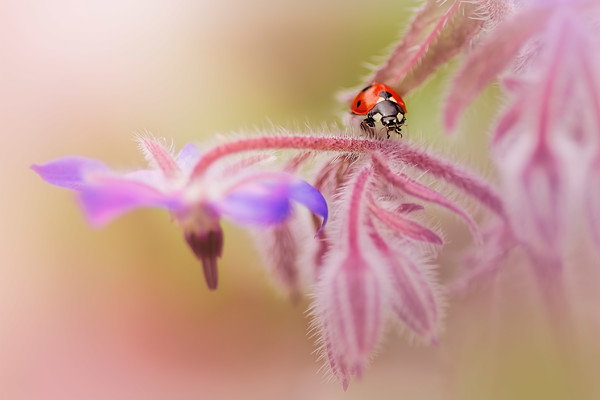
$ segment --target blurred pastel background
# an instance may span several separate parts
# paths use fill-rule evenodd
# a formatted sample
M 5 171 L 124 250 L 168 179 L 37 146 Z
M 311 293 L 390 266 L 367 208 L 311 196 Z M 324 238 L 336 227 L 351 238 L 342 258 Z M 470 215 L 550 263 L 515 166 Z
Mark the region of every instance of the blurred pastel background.
M 328 382 L 319 370 L 305 312 L 308 302 L 292 306 L 271 284 L 246 232 L 227 226 L 219 291 L 208 293 L 199 265 L 165 212 L 141 210 L 126 216 L 99 231 L 89 228 L 69 192 L 48 186 L 28 166 L 72 154 L 99 158 L 116 167 L 136 167 L 144 162 L 133 139 L 136 133 L 148 131 L 173 140 L 175 147 L 223 134 L 281 126 L 294 130 L 334 123 L 343 109 L 335 100 L 336 90 L 359 85 L 368 71 L 364 64 L 377 60 L 405 28 L 414 1 L 302 1 L 294 2 L 229 0 L 216 2 L 183 0 L 35 1 L 4 0 L 0 5 L 0 125 L 2 166 L 0 174 L 0 399 L 487 399 L 538 399 L 586 398 L 595 390 L 584 373 L 563 366 L 543 323 L 527 314 L 513 314 L 518 297 L 503 302 L 509 317 L 490 316 L 490 296 L 480 293 L 452 303 L 447 331 L 438 348 L 413 347 L 397 335 L 390 336 L 364 377 L 344 394 L 339 383 Z M 446 83 L 442 75 L 408 98 L 410 140 L 428 142 L 483 173 L 493 175 L 485 153 L 485 129 L 496 105 L 494 89 L 486 92 L 464 125 L 480 128 L 451 141 L 443 137 L 437 116 Z M 469 240 L 456 220 L 443 221 L 456 248 Z M 573 361 L 587 371 L 597 364 L 597 345 L 586 359 Z M 451 246 L 446 268 L 458 259 Z

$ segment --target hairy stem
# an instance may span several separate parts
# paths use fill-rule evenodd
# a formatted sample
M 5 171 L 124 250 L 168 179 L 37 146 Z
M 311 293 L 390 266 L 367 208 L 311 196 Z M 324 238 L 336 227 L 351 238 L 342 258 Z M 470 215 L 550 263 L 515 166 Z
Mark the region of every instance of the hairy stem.
M 264 136 L 239 140 L 222 144 L 213 148 L 207 152 L 203 154 L 195 166 L 190 177 L 190 180 L 196 179 L 204 173 L 212 163 L 223 157 L 237 153 L 254 150 L 285 149 L 313 150 L 322 151 L 334 151 L 358 153 L 373 151 L 381 146 L 381 141 L 377 140 L 343 137 L 319 137 L 294 135 L 296 136 L 276 136 L 270 137 Z
M 349 207 L 348 228 L 348 237 L 350 249 L 354 250 L 358 249 L 359 244 L 358 233 L 359 231 L 360 215 L 363 210 L 362 204 L 365 190 L 368 180 L 372 172 L 371 167 L 365 167 L 358 173 L 353 185 Z
M 466 221 L 472 234 L 479 244 L 483 243 L 481 236 L 478 231 L 477 226 L 470 216 L 456 205 L 437 192 L 423 185 L 403 174 L 396 174 L 387 166 L 384 158 L 376 152 L 372 156 L 372 160 L 375 168 L 383 177 L 388 183 L 410 195 L 426 201 L 434 203 L 446 208 L 451 211 L 457 214 Z
M 479 177 L 443 159 L 435 157 L 404 142 L 334 136 L 313 136 L 293 135 L 291 136 L 265 136 L 243 139 L 222 144 L 215 147 L 203 154 L 193 169 L 190 180 L 198 179 L 215 162 L 224 157 L 242 152 L 278 149 L 289 149 L 323 151 L 332 151 L 352 153 L 371 153 L 377 150 L 384 150 L 389 160 L 405 162 L 436 177 L 440 178 L 457 187 L 478 200 L 502 218 L 506 218 L 504 207 L 500 197 L 492 187 Z
M 397 142 L 396 148 L 389 148 L 393 151 L 386 158 L 394 160 L 402 161 L 429 174 L 442 179 L 463 191 L 480 202 L 503 219 L 507 219 L 507 217 L 501 197 L 493 187 L 488 184 L 485 180 L 466 170 L 459 167 L 448 161 L 438 157 L 434 157 L 421 150 L 419 150 L 401 142 Z
M 414 15 L 410 22 L 408 30 L 404 34 L 401 41 L 394 49 L 386 61 L 379 69 L 375 71 L 372 77 L 367 82 L 387 82 L 395 75 L 394 70 L 406 60 L 407 56 L 413 48 L 417 48 L 422 37 L 422 33 L 430 26 L 431 22 L 435 17 L 436 13 L 439 9 L 439 5 L 436 0 L 428 0 Z
M 432 31 L 421 45 L 418 50 L 404 67 L 392 80 L 392 85 L 394 85 L 401 81 L 407 74 L 421 59 L 431 44 L 439 35 L 442 30 L 450 19 L 456 12 L 460 4 L 460 0 L 455 0 L 454 4 L 445 13 Z

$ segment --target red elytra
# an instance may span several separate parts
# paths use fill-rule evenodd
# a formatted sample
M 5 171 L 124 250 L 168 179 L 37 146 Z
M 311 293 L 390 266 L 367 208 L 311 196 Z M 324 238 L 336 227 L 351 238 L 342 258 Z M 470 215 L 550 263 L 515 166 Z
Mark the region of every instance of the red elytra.
M 373 83 L 360 91 L 355 98 L 352 103 L 351 109 L 352 113 L 359 115 L 366 115 L 378 102 L 382 98 L 378 95 L 383 91 L 387 91 L 406 114 L 406 107 L 403 100 L 398 93 L 388 86 L 382 83 Z

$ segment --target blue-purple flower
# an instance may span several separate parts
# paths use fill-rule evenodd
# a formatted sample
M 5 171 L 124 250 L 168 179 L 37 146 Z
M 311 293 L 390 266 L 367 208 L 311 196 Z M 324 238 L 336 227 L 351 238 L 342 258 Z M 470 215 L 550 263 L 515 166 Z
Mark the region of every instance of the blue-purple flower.
M 101 161 L 77 156 L 65 157 L 32 167 L 43 179 L 51 184 L 76 191 L 83 210 L 91 225 L 100 226 L 133 209 L 144 207 L 156 207 L 168 210 L 181 227 L 187 242 L 196 256 L 202 263 L 207 284 L 210 289 L 216 289 L 218 281 L 217 258 L 221 257 L 223 245 L 223 233 L 219 222 L 224 218 L 240 224 L 266 226 L 284 222 L 292 213 L 292 202 L 300 203 L 317 215 L 323 218 L 322 225 L 326 223 L 328 212 L 326 201 L 319 191 L 304 181 L 290 174 L 281 172 L 266 172 L 259 168 L 260 159 L 246 159 L 220 168 L 216 167 L 199 178 L 190 179 L 190 174 L 201 154 L 196 146 L 187 143 L 176 157 L 164 144 L 156 139 L 140 139 L 140 145 L 152 168 L 123 173 L 114 171 Z

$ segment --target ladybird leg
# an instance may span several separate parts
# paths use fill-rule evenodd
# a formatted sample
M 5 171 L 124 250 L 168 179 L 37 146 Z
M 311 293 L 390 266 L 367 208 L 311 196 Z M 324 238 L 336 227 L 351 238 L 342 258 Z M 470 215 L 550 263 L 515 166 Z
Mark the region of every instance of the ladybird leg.
M 373 130 L 375 126 L 375 120 L 370 117 L 368 117 L 361 121 L 361 122 L 360 126 L 362 131 L 369 135 L 373 135 Z
M 395 132 L 401 137 L 399 138 L 403 138 L 403 135 L 401 131 L 401 127 L 399 125 L 395 130 Z
M 374 138 L 376 136 L 375 131 L 375 123 L 374 119 L 368 117 L 361 121 L 360 127 L 364 134 L 368 137 Z
M 405 124 L 406 120 L 406 118 L 404 114 L 402 114 L 402 118 L 399 123 L 400 126 Z
M 367 116 L 367 118 L 366 118 L 362 121 L 361 125 L 363 125 L 363 124 L 370 128 L 374 128 L 375 126 L 375 121 L 371 116 Z

